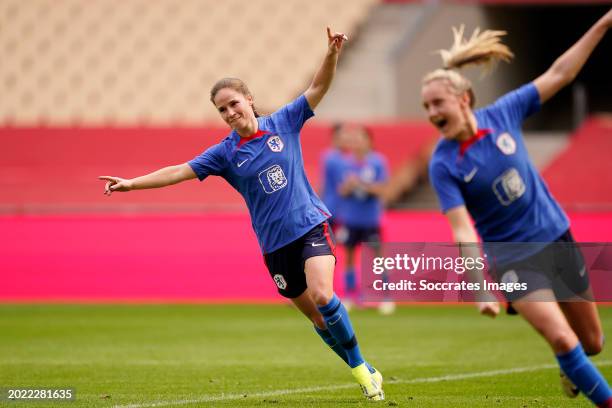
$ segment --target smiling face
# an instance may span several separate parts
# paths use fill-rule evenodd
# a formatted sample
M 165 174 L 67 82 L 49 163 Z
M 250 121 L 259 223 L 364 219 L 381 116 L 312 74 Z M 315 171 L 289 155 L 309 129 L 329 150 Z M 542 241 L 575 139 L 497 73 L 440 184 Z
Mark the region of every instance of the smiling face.
M 434 79 L 424 84 L 422 88 L 422 101 L 429 120 L 441 133 L 447 139 L 454 139 L 461 138 L 468 128 L 467 118 L 471 112 L 470 103 L 470 97 L 466 91 L 461 94 L 457 94 L 449 81 L 445 79 Z
M 239 130 L 248 128 L 255 120 L 255 114 L 253 108 L 253 99 L 251 95 L 245 95 L 231 88 L 223 88 L 217 91 L 214 97 L 213 102 L 222 118 L 232 129 Z

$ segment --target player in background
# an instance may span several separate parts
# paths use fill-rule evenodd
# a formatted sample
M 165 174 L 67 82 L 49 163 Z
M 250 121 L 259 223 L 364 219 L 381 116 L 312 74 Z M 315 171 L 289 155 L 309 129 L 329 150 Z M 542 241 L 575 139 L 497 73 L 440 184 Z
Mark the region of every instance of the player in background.
M 341 220 L 338 217 L 338 204 L 341 198 L 338 190 L 342 179 L 342 173 L 346 157 L 350 155 L 350 149 L 348 142 L 347 133 L 345 129 L 345 124 L 339 122 L 333 125 L 332 142 L 332 146 L 324 151 L 321 156 L 320 165 L 320 170 L 323 182 L 321 198 L 324 203 L 330 211 L 331 216 L 328 220 L 333 231 L 335 232 L 337 226 L 341 224 Z
M 496 102 L 481 109 L 474 110 L 475 99 L 471 84 L 458 70 L 467 64 L 484 64 L 500 60 L 509 61 L 513 55 L 498 37 L 505 32 L 493 31 L 477 32 L 468 40 L 463 39 L 463 28 L 454 31 L 455 39 L 451 49 L 441 51 L 445 67 L 427 74 L 423 80 L 422 101 L 430 121 L 443 134 L 430 161 L 430 178 L 457 243 L 474 243 L 479 240 L 471 220 L 487 248 L 487 242 L 573 243 L 567 216 L 552 196 L 528 157 L 521 131 L 522 122 L 576 77 L 590 55 L 612 24 L 612 9 L 598 21 L 570 48 L 557 59 L 548 70 L 531 82 L 499 98 Z M 497 279 L 526 282 L 529 289 L 515 296 L 506 295 L 514 308 L 548 343 L 555 355 L 562 372 L 562 385 L 567 395 L 574 396 L 580 391 L 595 404 L 602 407 L 612 406 L 612 393 L 606 381 L 587 356 L 597 354 L 602 350 L 604 338 L 596 306 L 593 302 L 557 302 L 559 294 L 554 271 L 548 270 L 545 248 L 538 253 L 528 252 L 513 259 L 498 258 L 495 274 Z M 573 293 L 588 296 L 591 291 L 581 252 L 574 247 L 560 264 L 565 266 L 562 278 L 573 280 Z M 478 302 L 481 313 L 494 316 L 500 311 L 497 302 Z
M 354 125 L 346 128 L 349 139 L 352 155 L 345 156 L 342 180 L 338 190 L 341 196 L 338 208 L 338 216 L 342 221 L 342 225 L 338 231 L 339 242 L 343 245 L 346 251 L 345 282 L 345 297 L 359 303 L 355 262 L 355 250 L 359 244 L 366 244 L 375 252 L 374 256 L 382 256 L 381 239 L 381 222 L 384 208 L 382 198 L 385 192 L 388 178 L 388 168 L 386 160 L 381 154 L 372 150 L 372 134 L 365 126 Z M 380 303 L 378 307 L 381 314 L 392 314 L 395 309 L 395 304 L 391 300 Z
M 242 195 L 246 202 L 267 268 L 281 295 L 290 299 L 305 316 L 311 320 L 317 333 L 348 365 L 367 399 L 372 400 L 384 400 L 381 374 L 370 366 L 363 358 L 347 312 L 333 290 L 334 255 L 335 245 L 327 222 L 328 210 L 311 188 L 304 171 L 300 142 L 300 132 L 305 121 L 314 115 L 313 111 L 328 91 L 335 73 L 338 57 L 346 36 L 340 33 L 332 34 L 327 27 L 328 51 L 309 88 L 295 100 L 269 116 L 259 116 L 254 107 L 252 94 L 240 79 L 226 78 L 219 81 L 211 89 L 211 100 L 232 131 L 226 138 L 187 163 L 166 167 L 144 176 L 129 179 L 107 176 L 99 177 L 106 181 L 105 194 L 134 190 L 164 187 L 195 178 L 202 180 L 211 175 L 221 176 Z

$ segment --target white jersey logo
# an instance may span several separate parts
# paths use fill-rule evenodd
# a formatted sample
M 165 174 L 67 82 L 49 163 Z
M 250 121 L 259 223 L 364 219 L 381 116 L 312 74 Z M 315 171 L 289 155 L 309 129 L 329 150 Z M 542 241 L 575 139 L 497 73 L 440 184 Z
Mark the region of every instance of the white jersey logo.
M 287 186 L 287 179 L 280 165 L 274 165 L 260 172 L 258 175 L 259 180 L 264 190 L 268 194 L 273 193 Z
M 516 153 L 516 142 L 513 138 L 509 133 L 502 133 L 497 139 L 496 143 L 498 148 L 506 155 L 510 155 Z
M 463 178 L 466 184 L 472 181 L 478 170 L 478 167 L 475 166 L 472 170 L 471 172 L 466 175 L 465 174 Z
M 279 289 L 283 290 L 286 289 L 287 285 L 287 283 L 282 275 L 278 274 L 275 274 L 273 278 L 274 281 Z
M 241 167 L 247 160 L 248 162 L 248 159 L 246 159 L 242 161 L 238 163 L 237 162 L 237 167 Z
M 519 198 L 524 194 L 526 189 L 525 184 L 518 170 L 514 168 L 510 168 L 494 180 L 492 187 L 495 194 L 502 205 L 507 206 Z
M 284 146 L 282 139 L 277 135 L 275 135 L 268 138 L 267 143 L 268 146 L 272 152 L 280 152 L 283 150 Z
M 359 176 L 362 181 L 366 183 L 371 183 L 375 181 L 376 174 L 375 169 L 371 166 L 366 166 L 361 169 Z
M 509 270 L 503 274 L 501 279 L 501 283 L 503 283 L 507 285 L 510 284 L 514 284 L 519 282 L 519 278 L 515 270 Z

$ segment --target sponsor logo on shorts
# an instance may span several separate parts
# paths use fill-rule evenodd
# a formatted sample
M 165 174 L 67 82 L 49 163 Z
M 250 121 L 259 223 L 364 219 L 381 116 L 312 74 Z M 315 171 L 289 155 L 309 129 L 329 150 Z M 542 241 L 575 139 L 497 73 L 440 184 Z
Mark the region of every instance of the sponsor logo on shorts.
M 287 283 L 284 278 L 281 274 L 275 274 L 273 277 L 273 279 L 279 289 L 283 290 L 287 288 Z
M 517 274 L 515 270 L 509 270 L 503 274 L 501 279 L 501 283 L 510 284 L 518 283 L 519 279 Z
M 282 140 L 279 135 L 275 135 L 268 138 L 267 143 L 268 146 L 272 152 L 280 152 L 284 149 L 284 144 Z

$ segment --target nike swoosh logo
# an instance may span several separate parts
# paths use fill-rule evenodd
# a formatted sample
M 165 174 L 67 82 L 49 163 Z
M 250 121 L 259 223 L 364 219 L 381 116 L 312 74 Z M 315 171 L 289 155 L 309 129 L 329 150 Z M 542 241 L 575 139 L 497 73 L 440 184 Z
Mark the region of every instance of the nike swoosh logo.
M 463 177 L 463 178 L 466 183 L 469 183 L 474 177 L 478 169 L 478 167 L 474 167 L 471 172 Z
M 246 159 L 241 162 L 237 163 L 237 166 L 240 167 L 247 161 L 249 160 L 247 159 Z
M 314 247 L 322 246 L 326 244 L 325 243 L 321 243 L 317 244 L 316 243 L 312 243 L 310 244 Z

